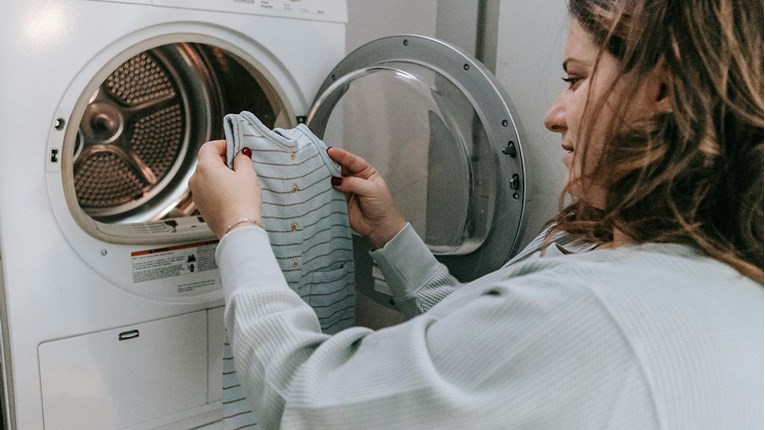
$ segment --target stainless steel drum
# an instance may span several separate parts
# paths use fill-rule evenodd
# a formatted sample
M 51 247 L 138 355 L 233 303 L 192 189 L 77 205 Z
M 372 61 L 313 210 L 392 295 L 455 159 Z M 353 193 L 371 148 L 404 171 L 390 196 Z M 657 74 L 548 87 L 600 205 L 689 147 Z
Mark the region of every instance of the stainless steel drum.
M 111 72 L 90 97 L 79 124 L 79 132 L 72 147 L 73 179 L 78 204 L 91 218 L 104 223 L 131 223 L 191 215 L 195 209 L 188 192 L 187 182 L 195 167 L 197 150 L 206 141 L 222 137 L 221 120 L 226 113 L 252 109 L 268 126 L 274 126 L 278 106 L 272 106 L 262 85 L 239 60 L 225 50 L 210 45 L 189 43 L 177 43 L 160 46 L 134 55 Z

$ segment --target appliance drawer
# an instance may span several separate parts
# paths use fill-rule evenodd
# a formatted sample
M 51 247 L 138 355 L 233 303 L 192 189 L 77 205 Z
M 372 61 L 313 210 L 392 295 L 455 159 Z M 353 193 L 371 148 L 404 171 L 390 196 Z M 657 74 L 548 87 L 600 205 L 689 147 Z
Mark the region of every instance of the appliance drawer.
M 208 390 L 207 311 L 192 313 L 74 337 L 43 343 L 39 346 L 39 352 L 45 429 L 93 429 L 120 428 L 148 421 L 207 403 Z

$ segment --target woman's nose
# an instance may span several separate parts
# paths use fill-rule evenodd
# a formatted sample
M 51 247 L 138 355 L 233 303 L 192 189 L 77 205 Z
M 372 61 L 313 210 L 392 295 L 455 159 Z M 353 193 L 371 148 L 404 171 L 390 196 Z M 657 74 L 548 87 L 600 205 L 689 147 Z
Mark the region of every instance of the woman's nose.
M 566 124 L 564 114 L 564 110 L 559 96 L 550 107 L 544 117 L 544 124 L 547 129 L 553 132 L 561 133 L 566 130 Z

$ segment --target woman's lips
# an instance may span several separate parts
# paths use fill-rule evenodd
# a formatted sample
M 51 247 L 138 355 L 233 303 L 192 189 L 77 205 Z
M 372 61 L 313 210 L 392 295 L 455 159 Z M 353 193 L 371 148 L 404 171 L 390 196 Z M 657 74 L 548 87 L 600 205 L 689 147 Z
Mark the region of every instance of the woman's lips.
M 573 158 L 574 150 L 572 146 L 566 144 L 562 144 L 561 146 L 566 153 L 565 154 L 563 158 L 563 163 L 568 167 L 570 167 L 573 160 Z

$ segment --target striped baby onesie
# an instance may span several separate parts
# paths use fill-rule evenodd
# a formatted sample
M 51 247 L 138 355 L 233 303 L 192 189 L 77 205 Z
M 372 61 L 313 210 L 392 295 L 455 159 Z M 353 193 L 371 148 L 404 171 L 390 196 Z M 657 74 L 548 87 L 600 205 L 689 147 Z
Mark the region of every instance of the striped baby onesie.
M 288 130 L 276 128 L 272 131 L 250 112 L 225 115 L 224 128 L 227 144 L 227 160 L 229 167 L 233 167 L 233 159 L 243 147 L 252 149 L 252 158 L 262 189 L 262 220 L 278 262 L 290 288 L 297 292 L 315 311 L 324 333 L 333 333 L 354 325 L 355 293 L 352 241 L 344 194 L 331 187 L 331 176 L 340 176 L 340 168 L 326 153 L 327 146 L 303 124 Z M 257 428 L 257 422 L 236 373 L 230 345 L 226 335 L 223 357 L 223 422 L 225 430 Z

